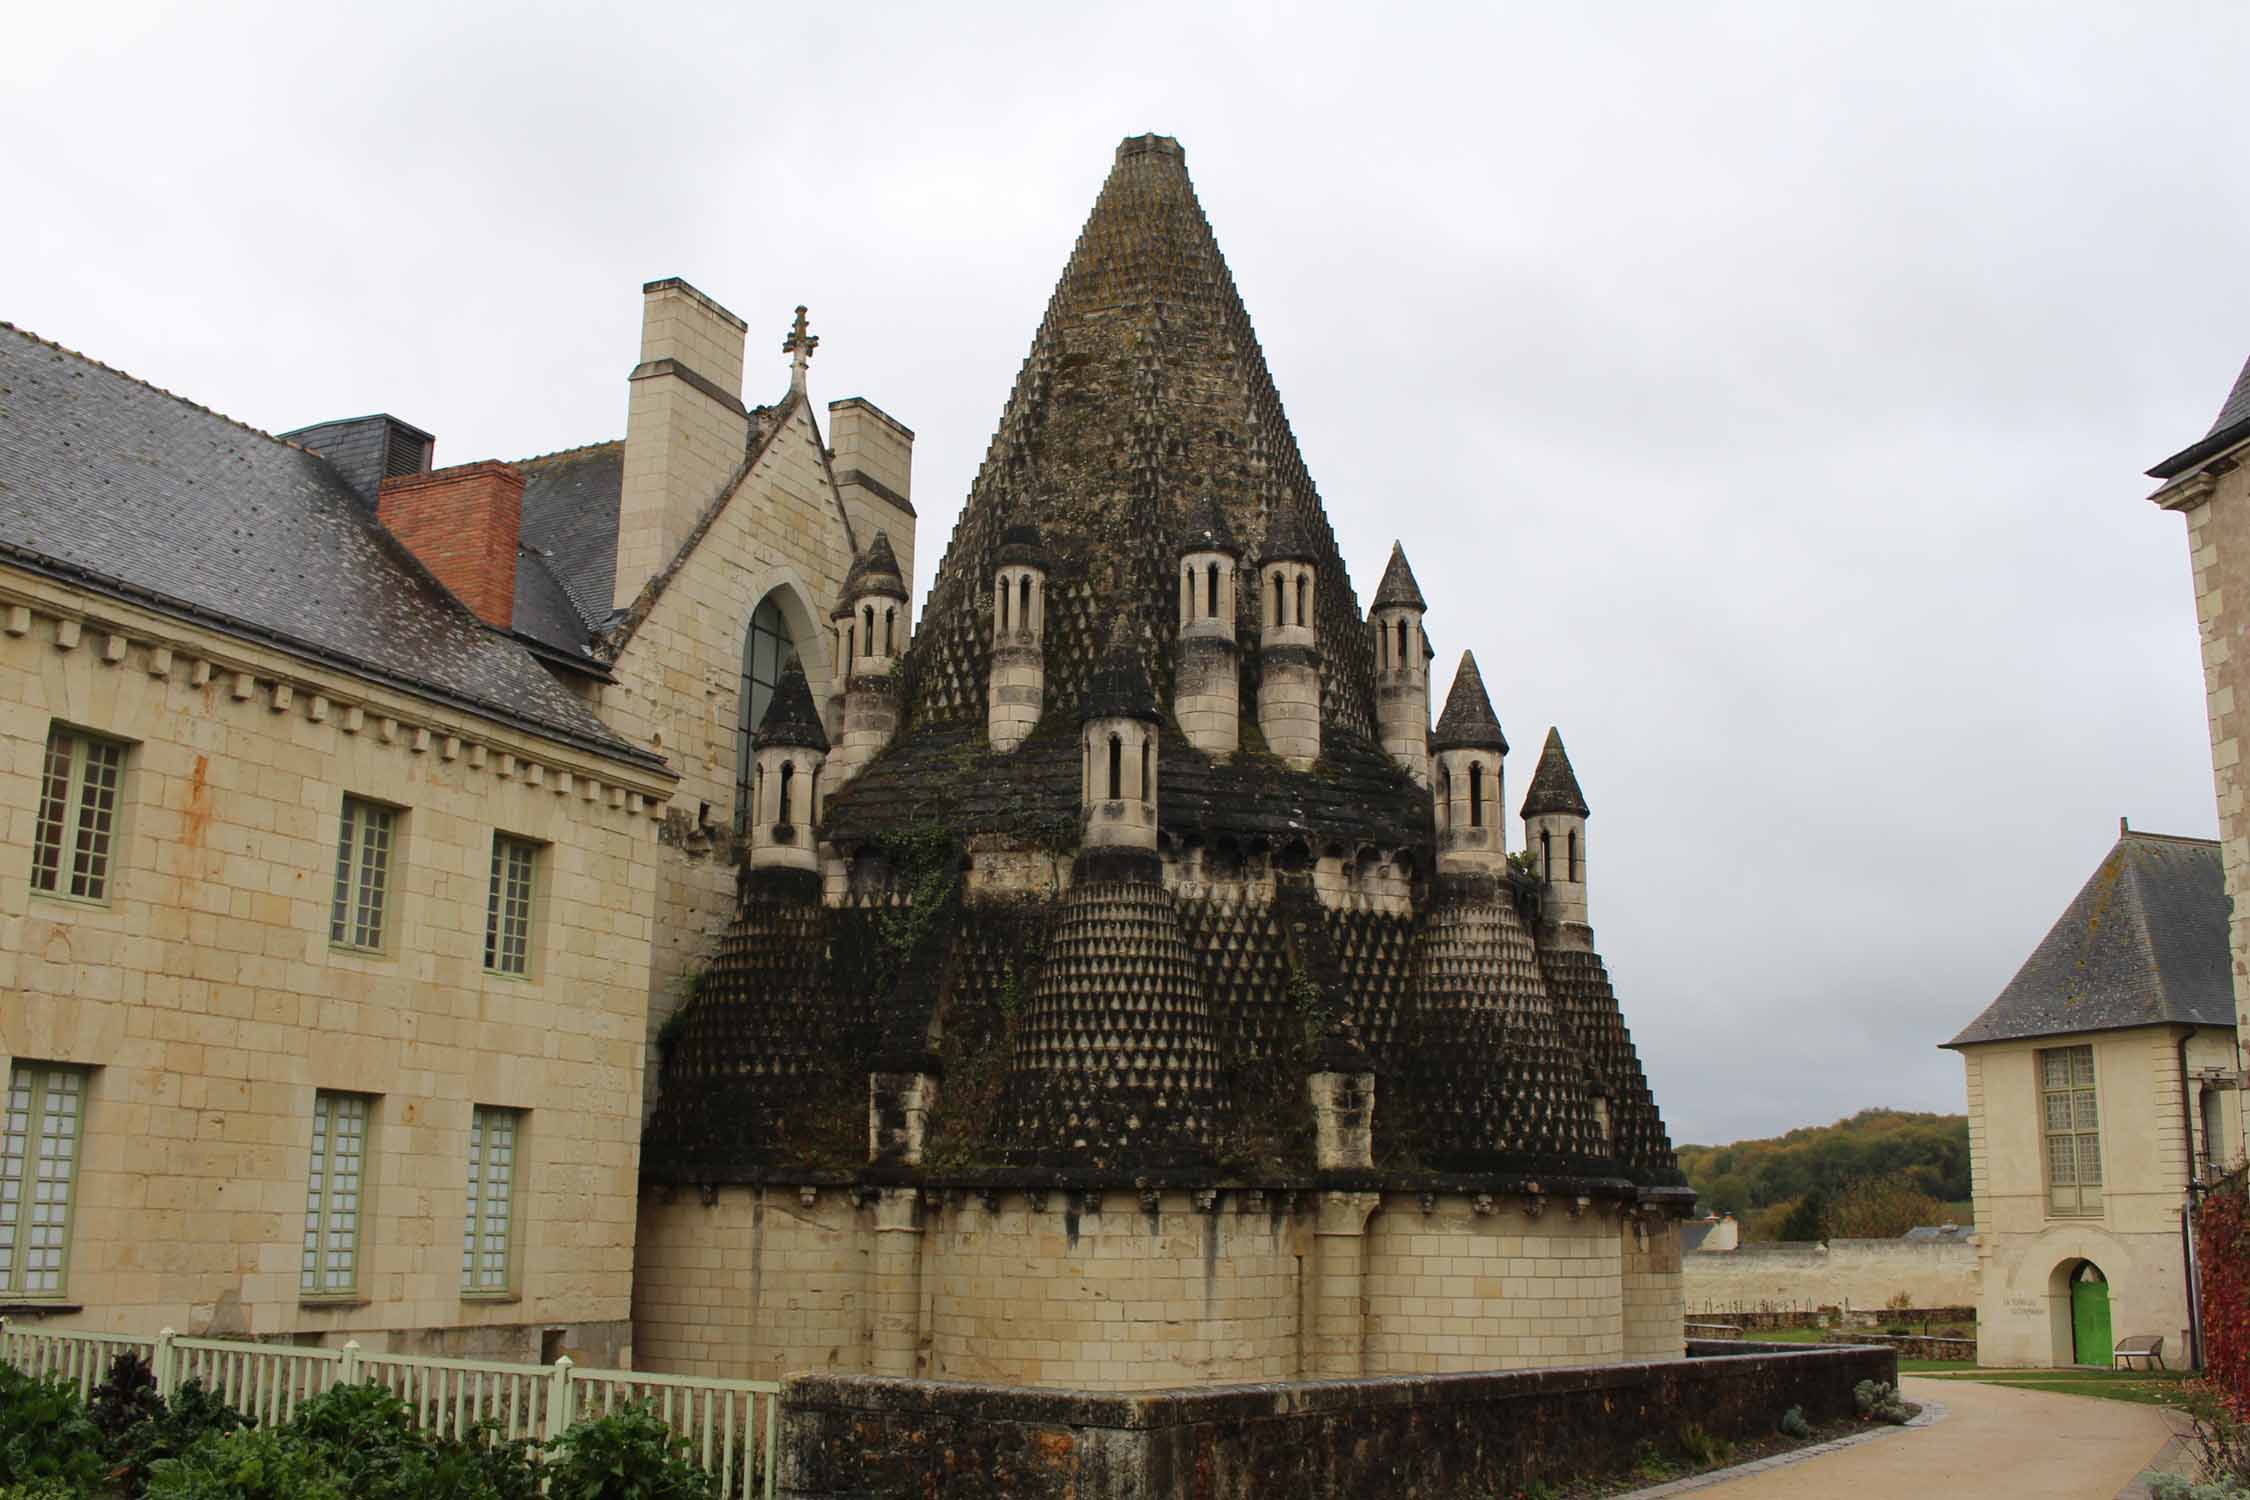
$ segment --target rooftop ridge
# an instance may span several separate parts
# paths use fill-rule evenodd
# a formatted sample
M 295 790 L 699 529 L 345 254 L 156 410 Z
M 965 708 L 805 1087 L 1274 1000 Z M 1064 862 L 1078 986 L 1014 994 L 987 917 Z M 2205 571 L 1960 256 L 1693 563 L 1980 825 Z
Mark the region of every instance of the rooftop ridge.
M 525 468 L 606 448 L 621 447 L 626 440 L 619 438 L 599 441 L 551 451 L 509 461 L 519 468 Z
M 111 374 L 183 406 L 226 423 L 263 440 L 284 448 L 317 456 L 317 452 L 233 416 L 192 400 L 122 368 L 117 367 L 8 321 L 0 319 L 0 329 L 12 333 L 32 343 Z

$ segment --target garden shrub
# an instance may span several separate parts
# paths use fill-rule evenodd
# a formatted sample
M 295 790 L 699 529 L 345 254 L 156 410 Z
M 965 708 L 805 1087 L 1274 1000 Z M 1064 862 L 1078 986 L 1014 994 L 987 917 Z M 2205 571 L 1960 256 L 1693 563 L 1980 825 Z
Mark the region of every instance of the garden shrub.
M 686 1444 L 645 1406 L 635 1406 L 573 1425 L 550 1445 L 547 1493 L 551 1500 L 712 1500 L 716 1490 L 711 1477 L 686 1459 Z
M 11 1365 L 0 1363 L 0 1486 L 21 1486 L 53 1483 L 75 1490 L 87 1490 L 102 1478 L 101 1434 L 89 1419 L 75 1387 L 60 1378 L 28 1376 Z
M 149 1500 L 354 1500 L 334 1468 L 331 1456 L 306 1444 L 284 1429 L 238 1431 L 206 1436 L 180 1456 L 159 1461 L 153 1467 L 146 1495 Z
M 2203 1351 L 2207 1376 L 2239 1414 L 2250 1414 L 2250 1200 L 2246 1200 L 2244 1173 L 2238 1172 L 2204 1197 L 2196 1212 L 2196 1240 L 2203 1315 Z
M 1862 1418 L 1901 1426 L 1911 1420 L 1913 1414 L 1891 1383 L 1863 1380 L 1854 1387 L 1854 1403 Z
M 1798 1439 L 1805 1439 L 1812 1436 L 1812 1430 L 1809 1423 L 1805 1417 L 1801 1406 L 1792 1406 L 1783 1414 L 1778 1425 L 1781 1433 L 1786 1436 Z

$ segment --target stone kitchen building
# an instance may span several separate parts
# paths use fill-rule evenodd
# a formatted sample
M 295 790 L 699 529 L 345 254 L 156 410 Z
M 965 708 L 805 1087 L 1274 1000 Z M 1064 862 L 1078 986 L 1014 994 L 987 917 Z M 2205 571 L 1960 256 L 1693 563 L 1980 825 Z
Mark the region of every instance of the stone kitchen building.
M 756 720 L 737 908 L 690 1001 L 663 1027 L 659 1092 L 645 1139 L 634 1313 L 640 1358 L 651 1368 L 760 1377 L 824 1368 L 1114 1389 L 1235 1380 L 1621 1362 L 1683 1353 L 1678 1218 L 1691 1204 L 1588 924 L 1588 807 L 1558 734 L 1547 734 L 1522 803 L 1529 847 L 1511 857 L 1505 837 L 1507 743 L 1474 658 L 1464 653 L 1433 731 L 1427 605 L 1397 548 L 1364 612 L 1175 141 L 1127 139 L 1064 270 L 911 638 L 902 628 L 909 567 L 880 536 L 861 545 L 835 602 L 828 657 L 805 651 Z

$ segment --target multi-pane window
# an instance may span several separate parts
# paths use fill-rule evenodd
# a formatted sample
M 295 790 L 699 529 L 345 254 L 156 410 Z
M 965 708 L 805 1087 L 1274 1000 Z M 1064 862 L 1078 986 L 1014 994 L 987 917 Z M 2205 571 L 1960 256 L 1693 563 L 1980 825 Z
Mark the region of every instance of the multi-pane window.
M 2037 1054 L 2046 1145 L 2049 1210 L 2052 1215 L 2093 1215 L 2102 1212 L 2102 1182 L 2093 1050 L 2090 1045 L 2040 1050 Z
M 462 1290 L 474 1293 L 505 1293 L 513 1290 L 513 1197 L 519 1112 L 479 1106 L 473 1110 L 468 1157 L 468 1178 L 462 1264 Z
M 80 1144 L 85 1071 L 46 1064 L 18 1063 L 10 1071 L 4 1117 L 0 1117 L 0 1292 L 25 1296 L 58 1296 L 64 1289 L 73 1189 Z
M 46 746 L 34 838 L 32 885 L 36 890 L 93 901 L 108 899 L 119 787 L 126 746 L 56 726 L 50 730 Z
M 323 1091 L 316 1094 L 300 1280 L 302 1296 L 349 1296 L 358 1289 L 359 1238 L 370 1100 L 366 1096 Z
M 498 973 L 521 976 L 530 970 L 530 938 L 533 918 L 534 884 L 539 845 L 520 839 L 496 833 L 493 844 L 485 943 L 485 968 Z
M 784 617 L 774 597 L 770 595 L 753 611 L 746 638 L 739 696 L 740 713 L 736 811 L 737 831 L 747 830 L 751 815 L 752 740 L 763 718 L 786 665 L 796 654 Z
M 366 950 L 379 950 L 383 947 L 397 815 L 394 809 L 347 796 L 341 818 L 331 920 L 331 943 Z

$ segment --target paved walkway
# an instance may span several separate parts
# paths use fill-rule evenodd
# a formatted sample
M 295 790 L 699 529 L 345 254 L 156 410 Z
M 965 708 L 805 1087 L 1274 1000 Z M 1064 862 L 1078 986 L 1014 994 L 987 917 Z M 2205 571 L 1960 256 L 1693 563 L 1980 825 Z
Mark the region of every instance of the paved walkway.
M 1977 1382 L 1906 1378 L 1900 1383 L 1907 1400 L 1944 1407 L 1944 1419 L 1733 1479 L 1662 1487 L 1665 1493 L 1692 1493 L 1697 1500 L 1924 1500 L 1947 1495 L 1989 1500 L 2114 1500 L 2149 1466 L 2173 1435 L 2170 1421 L 2160 1408 L 2113 1400 L 2017 1390 Z

